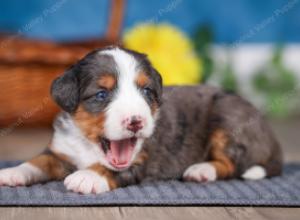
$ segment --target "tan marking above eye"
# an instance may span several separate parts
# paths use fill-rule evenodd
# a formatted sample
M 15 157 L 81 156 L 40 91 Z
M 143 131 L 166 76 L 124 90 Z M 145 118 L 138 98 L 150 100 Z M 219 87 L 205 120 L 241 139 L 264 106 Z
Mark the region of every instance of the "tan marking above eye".
M 150 80 L 148 76 L 143 72 L 140 72 L 137 77 L 136 79 L 136 83 L 138 87 L 142 87 L 140 88 L 147 86 L 145 85 L 149 84 Z
M 108 90 L 112 90 L 115 86 L 116 82 L 116 78 L 113 75 L 109 74 L 105 74 L 103 75 L 99 78 L 98 83 L 99 86 Z

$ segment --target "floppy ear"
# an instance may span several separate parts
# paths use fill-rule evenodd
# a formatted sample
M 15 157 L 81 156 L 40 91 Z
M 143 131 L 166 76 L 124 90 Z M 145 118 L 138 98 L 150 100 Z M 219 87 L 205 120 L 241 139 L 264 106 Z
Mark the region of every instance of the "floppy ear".
M 55 79 L 52 84 L 51 89 L 51 94 L 55 102 L 64 110 L 70 113 L 74 112 L 76 109 L 79 103 L 79 84 L 76 74 L 75 76 L 75 72 L 71 69 L 66 71 L 63 75 Z

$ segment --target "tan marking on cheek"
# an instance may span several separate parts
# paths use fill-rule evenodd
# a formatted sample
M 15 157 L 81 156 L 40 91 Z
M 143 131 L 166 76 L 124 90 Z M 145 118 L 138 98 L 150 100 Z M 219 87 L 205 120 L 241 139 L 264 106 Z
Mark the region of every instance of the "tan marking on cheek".
M 150 109 L 151 107 L 151 112 L 152 116 L 154 116 L 158 109 L 159 108 L 157 102 L 153 101 L 155 102 L 151 103 Z
M 229 177 L 232 176 L 235 170 L 235 167 L 233 163 L 230 158 L 226 155 L 225 150 L 228 145 L 229 141 L 229 139 L 226 133 L 223 129 L 216 129 L 212 134 L 210 139 L 210 143 L 212 147 L 210 152 L 211 162 L 210 162 L 216 169 L 218 178 L 220 179 L 224 179 Z
M 143 72 L 140 72 L 137 77 L 136 79 L 136 83 L 138 87 L 142 88 L 146 86 L 148 83 L 149 85 L 150 80 L 148 76 Z
M 86 137 L 92 141 L 97 142 L 98 142 L 98 137 L 103 135 L 104 130 L 103 126 L 105 119 L 105 114 L 102 112 L 97 115 L 94 115 L 88 112 L 81 106 L 79 106 L 74 115 L 74 120 L 76 123 L 86 136 Z
M 66 175 L 70 174 L 67 171 L 66 167 L 63 164 L 59 159 L 51 155 L 46 154 L 42 154 L 28 161 L 28 163 L 29 163 L 39 168 L 45 173 L 46 173 L 49 178 L 58 180 L 63 179 Z
M 98 173 L 100 176 L 105 177 L 108 182 L 108 184 L 111 190 L 117 188 L 118 186 L 117 187 L 117 182 L 115 181 L 113 173 L 109 170 L 100 164 L 98 163 L 96 163 L 88 167 L 88 169 L 92 170 Z
M 108 90 L 112 90 L 115 86 L 116 82 L 116 80 L 114 76 L 109 74 L 104 74 L 106 75 L 101 76 L 99 80 L 98 79 L 98 84 L 99 86 Z

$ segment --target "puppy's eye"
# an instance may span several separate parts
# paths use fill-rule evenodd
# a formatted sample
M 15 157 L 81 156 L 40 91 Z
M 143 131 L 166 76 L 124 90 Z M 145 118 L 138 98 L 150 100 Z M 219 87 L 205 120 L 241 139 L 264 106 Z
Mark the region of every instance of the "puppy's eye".
M 96 93 L 96 99 L 99 101 L 103 101 L 107 98 L 108 94 L 109 93 L 105 90 L 100 90 L 100 91 Z
M 146 87 L 142 89 L 144 95 L 148 97 L 151 97 L 152 93 L 152 89 L 148 87 Z

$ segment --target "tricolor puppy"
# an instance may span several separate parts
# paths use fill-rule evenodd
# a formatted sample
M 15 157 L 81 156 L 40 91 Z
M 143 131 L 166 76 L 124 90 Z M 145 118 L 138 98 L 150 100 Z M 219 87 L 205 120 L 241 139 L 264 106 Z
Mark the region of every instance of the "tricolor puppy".
M 224 92 L 218 89 L 204 85 L 196 86 L 162 88 L 162 80 L 160 74 L 153 68 L 145 55 L 132 51 L 115 47 L 109 47 L 104 49 L 93 51 L 68 70 L 52 84 L 51 93 L 55 101 L 63 110 L 54 123 L 54 134 L 51 142 L 44 153 L 16 167 L 0 170 L 0 185 L 15 186 L 26 185 L 53 180 L 63 180 L 67 189 L 78 193 L 99 193 L 141 182 L 157 180 L 180 179 L 187 181 L 205 182 L 233 178 L 258 179 L 281 174 L 282 156 L 280 148 L 270 128 L 261 114 L 250 104 L 236 95 Z

